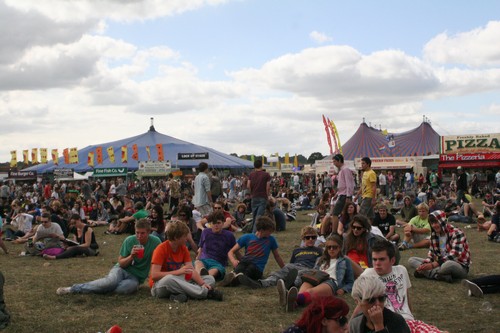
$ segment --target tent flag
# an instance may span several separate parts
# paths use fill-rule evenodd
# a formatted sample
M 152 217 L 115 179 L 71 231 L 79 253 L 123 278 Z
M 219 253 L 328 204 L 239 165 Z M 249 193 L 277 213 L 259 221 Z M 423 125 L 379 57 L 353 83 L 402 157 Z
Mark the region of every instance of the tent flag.
M 162 161 L 164 161 L 163 146 L 162 144 L 156 144 L 156 146 L 158 158 L 157 160 L 161 162 Z
M 78 153 L 78 149 L 75 147 L 70 149 L 70 154 L 69 156 L 70 160 L 70 164 L 78 164 L 79 162 Z
M 41 163 L 43 164 L 47 164 L 47 148 L 40 148 L 40 153 Z
M 149 146 L 145 146 L 146 151 L 148 156 L 148 161 L 152 160 L 151 159 L 151 155 L 150 148 Z
M 287 164 L 289 164 L 290 163 L 289 154 L 290 153 L 285 153 L 284 163 Z
M 121 147 L 121 162 L 123 163 L 127 163 L 128 159 L 128 149 L 127 145 L 125 145 Z
M 114 150 L 113 146 L 111 146 L 107 148 L 107 151 L 109 159 L 111 163 L 115 163 L 115 157 Z
M 336 143 L 336 152 L 343 154 L 342 149 L 342 147 L 339 135 L 336 126 L 333 121 L 330 121 L 330 124 L 332 128 L 334 133 L 335 133 Z
M 137 162 L 139 158 L 138 152 L 138 148 L 137 144 L 133 144 L 132 149 L 133 150 L 132 159 L 136 160 Z
M 94 152 L 90 151 L 88 154 L 88 164 L 90 167 L 94 167 Z
M 70 162 L 69 155 L 69 150 L 70 149 L 66 148 L 63 150 L 64 162 L 65 164 L 69 164 L 70 163 L 69 160 Z
M 386 148 L 386 146 L 384 145 L 377 148 L 380 150 L 385 150 Z
M 58 153 L 58 149 L 52 149 L 51 152 L 52 160 L 54 164 L 54 165 L 58 165 L 58 161 L 59 157 Z
M 32 163 L 38 163 L 38 148 L 32 148 L 31 155 L 32 159 Z
M 338 144 L 336 134 L 332 124 L 334 122 L 327 118 L 327 121 L 329 128 L 331 132 L 331 136 L 333 137 L 333 141 L 334 141 L 332 146 L 333 152 L 333 153 L 337 153 L 338 151 Z
M 295 154 L 294 161 L 294 166 L 297 167 L 298 167 L 298 159 L 297 154 Z
M 385 136 L 389 135 L 388 134 L 388 133 L 387 129 L 383 129 L 385 130 L 382 130 L 382 134 Z
M 28 156 L 29 151 L 27 150 L 23 150 L 23 163 L 27 164 L 29 163 Z
M 10 167 L 12 168 L 17 166 L 17 152 L 18 151 L 14 150 L 10 152 L 11 154 L 11 158 Z
M 322 115 L 322 117 L 325 129 L 327 136 L 327 140 L 329 147 L 330 151 L 330 155 L 333 155 L 332 145 L 330 135 L 328 128 L 328 124 L 326 120 L 324 115 Z
M 101 164 L 103 163 L 103 159 L 102 148 L 103 147 L 100 146 L 96 147 L 97 164 Z

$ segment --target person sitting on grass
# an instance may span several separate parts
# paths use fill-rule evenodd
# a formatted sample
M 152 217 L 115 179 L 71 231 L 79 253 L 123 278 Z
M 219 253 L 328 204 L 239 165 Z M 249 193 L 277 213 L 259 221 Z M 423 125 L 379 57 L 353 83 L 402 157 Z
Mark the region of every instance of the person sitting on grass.
M 2 238 L 3 230 L 2 232 L 3 221 L 1 215 L 0 216 L 0 246 L 1 247 L 5 254 L 9 254 L 9 252 Z
M 81 218 L 79 214 L 73 214 L 70 219 L 69 229 L 74 231 L 74 241 L 80 245 L 72 245 L 65 244 L 65 250 L 61 254 L 55 255 L 44 254 L 43 257 L 48 260 L 61 259 L 65 259 L 81 255 L 90 256 L 95 256 L 99 253 L 98 251 L 99 247 L 96 241 L 95 235 L 91 227 L 84 223 Z
M 134 206 L 135 210 L 134 214 L 130 216 L 126 216 L 118 219 L 115 227 L 110 227 L 109 231 L 115 234 L 119 234 L 127 232 L 134 230 L 133 226 L 135 222 L 140 219 L 148 217 L 149 215 L 148 211 L 144 209 L 144 205 L 141 201 L 137 201 Z
M 326 213 L 326 208 L 324 203 L 319 203 L 316 208 L 316 212 L 312 215 L 310 226 L 316 228 L 319 232 L 321 229 L 321 224 L 322 222 L 325 218 L 327 214 Z
M 347 202 L 340 216 L 337 232 L 340 235 L 345 237 L 346 236 L 349 229 L 350 223 L 352 223 L 353 219 L 353 218 L 357 213 L 357 207 L 355 203 L 351 202 Z
M 500 275 L 490 275 L 468 280 L 466 279 L 462 280 L 462 285 L 468 289 L 468 296 L 483 297 L 484 294 L 500 293 Z
M 399 242 L 400 236 L 395 231 L 396 220 L 392 214 L 388 213 L 388 209 L 386 205 L 380 204 L 378 207 L 378 212 L 375 216 L 372 225 L 378 227 L 379 229 L 387 240 L 397 243 Z
M 377 332 L 394 333 L 410 333 L 410 329 L 405 320 L 401 315 L 393 312 L 384 306 L 386 299 L 386 288 L 377 276 L 360 276 L 354 283 L 352 292 L 351 294 L 357 305 L 361 311 L 356 315 L 351 318 L 349 325 L 349 333 Z
M 50 221 L 51 215 L 47 212 L 42 213 L 40 221 L 41 223 L 38 227 L 34 236 L 33 237 L 33 245 L 27 244 L 26 247 L 27 252 L 31 255 L 42 255 L 45 250 L 56 248 L 61 248 L 61 241 L 65 239 L 63 232 L 59 224 Z
M 246 205 L 243 203 L 239 203 L 236 208 L 236 209 L 233 214 L 233 216 L 235 219 L 235 223 L 238 228 L 244 228 L 246 224 Z
M 235 237 L 233 233 L 223 228 L 225 217 L 223 213 L 219 210 L 216 210 L 207 217 L 210 227 L 203 229 L 200 240 L 195 265 L 196 271 L 203 276 L 208 274 L 219 280 L 224 278 L 228 261 L 228 252 L 236 243 Z
M 417 206 L 418 215 L 412 218 L 408 224 L 404 228 L 404 237 L 403 241 L 399 247 L 399 250 L 402 251 L 413 248 L 428 248 L 430 243 L 430 237 L 429 237 L 431 230 L 428 219 L 429 215 L 429 208 L 426 203 L 422 203 Z
M 412 218 L 418 215 L 418 213 L 417 209 L 413 204 L 410 196 L 405 196 L 403 200 L 404 204 L 400 211 L 401 219 L 397 219 L 396 221 L 397 225 L 402 226 L 404 227 Z
M 385 287 L 385 292 L 387 299 L 384 306 L 393 312 L 401 315 L 406 321 L 411 331 L 415 333 L 424 332 L 430 333 L 432 332 L 437 333 L 442 332 L 435 327 L 426 323 L 415 319 L 411 311 L 411 306 L 408 289 L 412 287 L 407 270 L 403 265 L 395 265 L 396 259 L 396 251 L 394 245 L 388 241 L 380 239 L 374 242 L 372 249 L 373 268 L 367 268 L 361 276 L 371 276 L 378 277 Z M 359 305 L 353 312 L 353 317 L 361 310 Z
M 246 234 L 240 237 L 237 242 L 228 253 L 229 259 L 234 267 L 234 271 L 226 274 L 220 286 L 235 286 L 240 284 L 239 276 L 244 275 L 254 280 L 261 279 L 271 251 L 280 268 L 284 267 L 285 263 L 279 253 L 278 248 L 278 243 L 272 234 L 275 230 L 275 224 L 269 217 L 261 216 L 256 219 L 256 227 L 257 231 L 253 234 Z M 245 248 L 245 253 L 242 257 L 239 251 L 241 248 Z
M 132 294 L 138 290 L 139 285 L 143 283 L 149 274 L 151 264 L 151 260 L 154 249 L 161 243 L 159 238 L 150 234 L 150 222 L 146 219 L 140 219 L 135 224 L 135 235 L 130 235 L 123 241 L 118 259 L 118 263 L 112 268 L 107 277 L 81 284 L 75 284 L 70 287 L 61 287 L 57 289 L 56 294 L 61 295 L 74 293 L 81 294 L 104 294 L 113 292 L 119 294 Z
M 314 297 L 312 301 L 302 314 L 298 321 L 293 325 L 287 328 L 283 333 L 348 333 L 348 322 L 347 315 L 349 311 L 349 305 L 342 299 L 331 296 L 317 296 L 319 297 Z
M 174 219 L 175 220 L 181 221 L 186 224 L 190 230 L 190 232 L 187 239 L 187 243 L 188 249 L 193 250 L 191 251 L 197 252 L 198 250 L 197 242 L 201 233 L 196 227 L 197 225 L 193 217 L 193 211 L 189 205 L 182 204 L 179 208 L 176 215 Z
M 500 243 L 500 201 L 497 201 L 495 205 L 495 211 L 492 217 L 491 221 L 486 221 L 484 217 L 478 218 L 478 231 L 487 230 L 487 237 L 488 241 L 494 241 Z
M 96 202 L 98 203 L 93 203 L 93 209 L 91 214 L 94 219 L 89 219 L 88 224 L 93 227 L 97 226 L 101 226 L 108 225 L 109 223 L 109 214 L 103 202 L 101 201 Z
M 323 249 L 315 246 L 315 243 L 318 236 L 316 229 L 311 226 L 304 226 L 301 231 L 301 238 L 303 241 L 303 245 L 293 250 L 291 258 L 289 263 L 279 270 L 273 272 L 265 279 L 254 280 L 243 275 L 238 278 L 242 284 L 255 289 L 269 287 L 278 286 L 278 289 L 280 297 L 280 305 L 285 306 L 287 290 L 294 286 L 300 286 L 302 282 L 300 279 L 300 275 L 305 271 L 313 268 L 317 260 L 323 254 Z
M 336 234 L 332 234 L 326 239 L 325 250 L 322 256 L 318 259 L 314 268 L 320 270 L 329 274 L 330 278 L 323 282 L 315 286 L 308 282 L 303 282 L 298 291 L 296 287 L 292 287 L 288 292 L 285 306 L 285 310 L 288 312 L 299 306 L 306 306 L 311 302 L 313 296 L 340 296 L 345 294 L 351 292 L 354 279 L 351 262 L 342 255 L 343 240 L 342 237 Z
M 234 232 L 238 230 L 238 227 L 237 227 L 235 222 L 236 220 L 228 211 L 224 210 L 225 203 L 222 201 L 217 201 L 213 206 L 213 210 L 215 211 L 219 211 L 223 214 L 225 218 L 224 220 L 223 229 L 225 229 Z M 202 231 L 206 228 L 206 224 L 208 223 L 207 217 L 203 217 L 203 218 L 199 220 L 196 224 L 197 228 Z
M 194 299 L 211 299 L 221 301 L 223 300 L 223 293 L 214 289 L 215 285 L 215 280 L 213 276 L 209 275 L 201 276 L 193 267 L 189 251 L 185 244 L 190 231 L 186 224 L 181 221 L 169 222 L 166 232 L 167 240 L 159 245 L 154 251 L 151 263 L 151 272 L 149 281 L 149 285 L 151 289 L 151 296 L 159 298 L 169 298 L 170 300 L 182 303 L 187 302 L 189 298 Z
M 415 269 L 414 276 L 418 278 L 425 278 L 449 282 L 453 282 L 453 279 L 465 279 L 469 271 L 470 261 L 470 256 L 469 247 L 465 233 L 447 222 L 446 215 L 443 211 L 438 210 L 429 215 L 429 222 L 432 228 L 431 237 L 431 242 L 428 254 L 426 259 L 415 257 L 408 258 L 410 267 Z
M 371 225 L 367 217 L 363 215 L 357 214 L 353 218 L 350 228 L 344 240 L 343 251 L 342 251 L 351 261 L 355 279 L 362 273 L 365 268 L 372 267 L 371 254 L 371 245 L 378 236 L 371 233 Z

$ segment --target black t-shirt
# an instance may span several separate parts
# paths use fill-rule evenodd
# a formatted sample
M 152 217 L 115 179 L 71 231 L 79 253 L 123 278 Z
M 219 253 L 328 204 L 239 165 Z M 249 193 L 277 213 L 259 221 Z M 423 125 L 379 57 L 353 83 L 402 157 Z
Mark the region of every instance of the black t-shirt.
M 391 225 L 395 225 L 396 223 L 395 219 L 393 215 L 388 213 L 385 219 L 383 221 L 381 218 L 379 214 L 376 214 L 373 221 L 373 226 L 377 226 L 381 231 L 384 236 L 385 236 L 389 233 Z
M 313 246 L 311 247 L 303 247 L 297 248 L 293 250 L 292 255 L 290 262 L 296 264 L 310 268 L 313 268 L 315 264 L 317 259 L 322 255 L 323 249 Z

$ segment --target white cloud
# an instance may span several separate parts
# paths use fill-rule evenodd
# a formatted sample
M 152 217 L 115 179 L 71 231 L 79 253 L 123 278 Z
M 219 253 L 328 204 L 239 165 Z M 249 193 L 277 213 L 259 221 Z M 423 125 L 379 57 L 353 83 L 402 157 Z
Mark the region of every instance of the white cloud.
M 332 41 L 332 38 L 325 34 L 317 31 L 312 31 L 309 36 L 312 40 L 319 44 L 322 44 L 326 42 Z
M 475 29 L 471 31 L 459 33 L 450 37 L 446 32 L 437 35 L 424 46 L 424 55 L 427 60 L 441 64 L 463 64 L 472 67 L 483 67 L 496 66 L 500 65 L 500 21 L 490 21 L 486 26 Z

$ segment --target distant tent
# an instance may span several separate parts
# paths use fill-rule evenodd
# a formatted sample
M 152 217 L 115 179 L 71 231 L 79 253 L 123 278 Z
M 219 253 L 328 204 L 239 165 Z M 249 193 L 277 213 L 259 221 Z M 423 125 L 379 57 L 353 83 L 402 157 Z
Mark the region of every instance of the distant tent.
M 355 133 L 342 147 L 343 154 L 345 160 L 352 160 L 363 157 L 393 157 L 416 156 L 425 156 L 439 153 L 439 135 L 428 122 L 422 122 L 417 128 L 401 133 L 388 133 L 386 136 L 383 131 L 369 126 L 363 121 Z
M 103 164 L 98 164 L 96 159 L 94 165 L 95 168 L 127 168 L 132 171 L 138 169 L 138 162 L 132 158 L 132 154 L 133 145 L 136 144 L 138 149 L 138 161 L 148 161 L 148 155 L 146 147 L 150 149 L 151 160 L 157 160 L 157 145 L 161 145 L 163 150 L 164 160 L 170 161 L 172 168 L 193 168 L 198 166 L 201 161 L 208 163 L 210 168 L 221 168 L 242 169 L 253 168 L 253 163 L 249 161 L 223 153 L 207 147 L 201 146 L 177 139 L 157 132 L 153 126 L 145 133 L 116 141 L 89 146 L 78 150 L 79 164 L 64 164 L 64 157 L 60 157 L 58 161 L 59 165 L 54 165 L 53 161 L 46 164 L 40 164 L 23 169 L 27 171 L 37 171 L 38 174 L 52 172 L 57 168 L 72 168 L 76 172 L 85 172 L 94 170 L 88 164 L 88 152 L 96 152 L 96 148 L 102 147 Z M 209 158 L 199 159 L 178 159 L 180 153 L 185 154 L 207 154 Z M 121 148 L 126 145 L 128 149 L 128 163 L 122 163 L 121 158 Z M 115 163 L 110 162 L 107 152 L 107 147 L 113 147 L 115 158 Z

